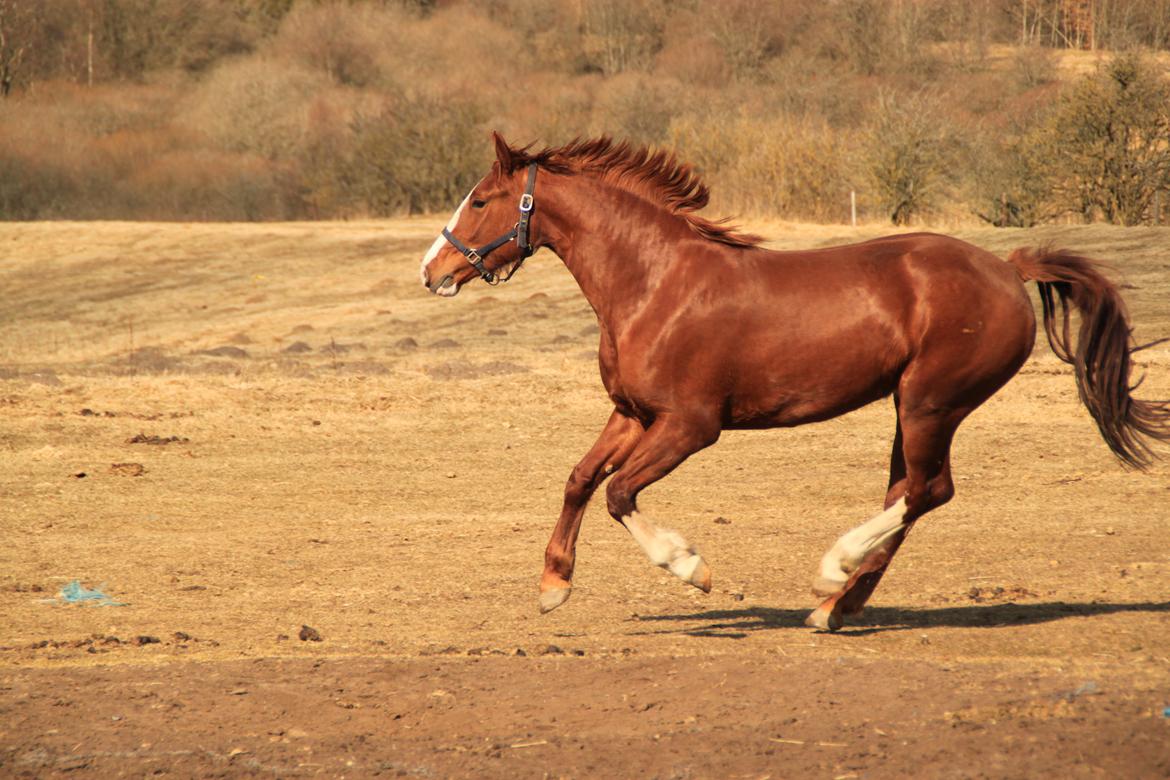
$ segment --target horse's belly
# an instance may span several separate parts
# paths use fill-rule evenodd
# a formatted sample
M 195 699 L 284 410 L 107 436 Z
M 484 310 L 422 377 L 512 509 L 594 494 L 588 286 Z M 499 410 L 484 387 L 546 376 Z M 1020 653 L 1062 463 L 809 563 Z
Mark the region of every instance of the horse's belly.
M 829 419 L 861 407 L 889 395 L 894 391 L 904 362 L 891 353 L 881 357 L 873 355 L 823 354 L 818 358 L 799 361 L 788 360 L 782 365 L 745 372 L 728 398 L 725 427 L 738 428 L 789 427 Z M 800 371 L 790 370 L 798 366 L 802 367 Z

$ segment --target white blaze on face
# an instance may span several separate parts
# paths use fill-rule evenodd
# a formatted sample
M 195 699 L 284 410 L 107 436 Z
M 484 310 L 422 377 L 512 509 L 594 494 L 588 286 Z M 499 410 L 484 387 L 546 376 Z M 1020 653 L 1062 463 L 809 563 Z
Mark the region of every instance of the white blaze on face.
M 420 279 L 425 287 L 427 284 L 426 269 L 430 262 L 435 258 L 448 240 L 440 233 L 422 259 L 420 266 Z M 475 186 L 465 197 L 453 214 L 446 226 L 447 231 L 454 231 L 463 211 L 470 199 Z M 438 293 L 452 295 L 455 293 L 446 291 L 454 288 L 448 287 Z

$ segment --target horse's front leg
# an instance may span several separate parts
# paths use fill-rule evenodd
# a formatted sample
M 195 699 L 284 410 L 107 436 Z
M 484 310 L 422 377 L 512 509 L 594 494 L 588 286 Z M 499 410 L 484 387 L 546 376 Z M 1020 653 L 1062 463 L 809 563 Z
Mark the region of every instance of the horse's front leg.
M 572 471 L 566 483 L 563 508 L 545 552 L 545 564 L 540 585 L 540 608 L 542 613 L 547 613 L 564 603 L 571 593 L 571 581 L 575 563 L 575 547 L 583 515 L 587 504 L 599 484 L 611 473 L 621 467 L 645 431 L 639 422 L 621 414 L 615 409 L 597 441 Z
M 664 415 L 657 418 L 638 442 L 622 470 L 610 483 L 607 489 L 607 501 L 610 514 L 625 526 L 653 563 L 706 592 L 711 589 L 711 572 L 705 561 L 681 535 L 672 530 L 658 527 L 637 510 L 636 497 L 642 489 L 667 475 L 691 454 L 715 442 L 721 432 L 718 422 L 699 417 Z

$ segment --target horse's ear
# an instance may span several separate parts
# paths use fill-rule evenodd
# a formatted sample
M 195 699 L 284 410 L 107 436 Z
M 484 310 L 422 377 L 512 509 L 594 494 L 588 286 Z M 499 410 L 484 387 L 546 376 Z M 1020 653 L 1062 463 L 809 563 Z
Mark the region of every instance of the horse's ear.
M 492 137 L 494 143 L 496 155 L 502 172 L 506 174 L 511 172 L 514 167 L 514 153 L 512 149 L 498 132 L 493 130 Z

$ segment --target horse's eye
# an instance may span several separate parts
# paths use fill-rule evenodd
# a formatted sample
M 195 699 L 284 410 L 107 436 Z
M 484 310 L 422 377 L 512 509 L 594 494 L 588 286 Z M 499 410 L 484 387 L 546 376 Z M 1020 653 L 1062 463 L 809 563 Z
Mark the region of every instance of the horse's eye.
M 485 207 L 486 201 L 479 199 L 472 201 L 472 207 L 476 209 L 481 209 Z

